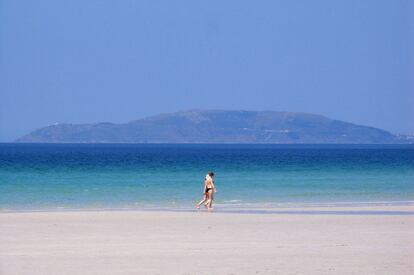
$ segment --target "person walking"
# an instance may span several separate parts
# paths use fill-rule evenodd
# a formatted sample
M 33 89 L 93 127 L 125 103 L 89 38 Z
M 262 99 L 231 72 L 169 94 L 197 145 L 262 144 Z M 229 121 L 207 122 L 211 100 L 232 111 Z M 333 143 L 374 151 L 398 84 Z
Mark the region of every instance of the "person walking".
M 214 172 L 210 171 L 209 171 L 205 178 L 204 183 L 204 190 L 203 199 L 196 205 L 197 209 L 199 209 L 201 204 L 205 205 L 209 211 L 213 210 L 213 206 L 212 205 L 214 198 L 214 193 L 217 192 L 214 182 Z

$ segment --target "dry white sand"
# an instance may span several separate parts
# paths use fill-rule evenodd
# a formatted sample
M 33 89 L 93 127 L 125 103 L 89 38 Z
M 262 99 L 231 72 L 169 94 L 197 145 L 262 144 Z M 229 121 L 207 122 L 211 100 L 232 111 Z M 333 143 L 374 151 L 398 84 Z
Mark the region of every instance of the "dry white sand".
M 414 274 L 414 216 L 384 215 L 346 215 L 252 214 L 158 212 L 131 211 L 0 213 L 0 275 L 35 274 L 239 274 Z

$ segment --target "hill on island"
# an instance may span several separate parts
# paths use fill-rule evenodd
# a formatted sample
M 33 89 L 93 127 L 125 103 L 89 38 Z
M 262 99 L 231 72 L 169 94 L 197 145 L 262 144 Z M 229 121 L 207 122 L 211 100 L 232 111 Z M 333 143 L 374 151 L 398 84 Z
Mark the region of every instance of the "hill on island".
M 304 113 L 267 111 L 234 111 L 212 110 L 190 110 L 153 116 L 121 124 L 107 123 L 77 124 L 56 124 L 38 129 L 16 140 L 18 142 L 59 143 L 266 143 L 277 144 L 281 143 L 292 144 L 360 144 L 401 143 L 400 139 L 387 131 L 376 128 L 358 125 L 325 117 L 320 115 Z

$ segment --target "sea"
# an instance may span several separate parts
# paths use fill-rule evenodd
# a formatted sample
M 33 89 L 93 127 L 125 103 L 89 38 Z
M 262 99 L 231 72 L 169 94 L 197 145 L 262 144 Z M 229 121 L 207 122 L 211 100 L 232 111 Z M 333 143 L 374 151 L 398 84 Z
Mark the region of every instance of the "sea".
M 81 209 L 193 209 L 197 201 L 202 199 L 204 177 L 209 170 L 214 172 L 217 191 L 214 202 L 215 208 L 231 208 L 290 207 L 310 205 L 410 204 L 414 202 L 414 145 L 256 145 L 216 144 L 45 144 L 1 143 L 0 148 L 0 211 Z

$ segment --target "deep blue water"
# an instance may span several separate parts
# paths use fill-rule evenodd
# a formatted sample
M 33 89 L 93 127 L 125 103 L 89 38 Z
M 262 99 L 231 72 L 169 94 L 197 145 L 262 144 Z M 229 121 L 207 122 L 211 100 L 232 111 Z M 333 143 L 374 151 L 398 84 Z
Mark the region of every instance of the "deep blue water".
M 160 206 L 165 207 L 191 207 L 202 197 L 203 179 L 208 170 L 213 170 L 216 174 L 216 202 L 220 205 L 240 204 L 245 206 L 251 204 L 260 205 L 293 203 L 388 202 L 414 201 L 414 145 L 149 145 L 127 144 L 0 144 L 0 209 L 98 208 L 134 208 Z

